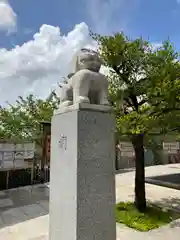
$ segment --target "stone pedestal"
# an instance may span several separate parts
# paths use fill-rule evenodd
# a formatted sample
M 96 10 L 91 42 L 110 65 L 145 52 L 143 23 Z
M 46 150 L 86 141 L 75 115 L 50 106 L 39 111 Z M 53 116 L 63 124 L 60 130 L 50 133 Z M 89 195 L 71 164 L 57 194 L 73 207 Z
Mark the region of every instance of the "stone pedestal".
M 116 240 L 115 209 L 115 166 L 114 127 L 115 126 L 114 119 L 109 107 L 95 105 L 83 104 L 69 107 L 56 112 L 53 117 L 52 121 L 51 140 L 51 161 L 50 184 L 50 231 L 49 240 Z

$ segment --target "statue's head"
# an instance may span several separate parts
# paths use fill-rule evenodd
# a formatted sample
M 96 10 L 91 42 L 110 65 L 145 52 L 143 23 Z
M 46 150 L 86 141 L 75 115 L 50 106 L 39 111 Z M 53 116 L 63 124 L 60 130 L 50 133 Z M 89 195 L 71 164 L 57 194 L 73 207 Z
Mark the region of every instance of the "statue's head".
M 89 49 L 83 48 L 79 53 L 77 56 L 76 65 L 75 73 L 76 72 L 83 69 L 88 69 L 95 72 L 98 72 L 100 69 L 102 62 L 97 52 L 93 50 Z

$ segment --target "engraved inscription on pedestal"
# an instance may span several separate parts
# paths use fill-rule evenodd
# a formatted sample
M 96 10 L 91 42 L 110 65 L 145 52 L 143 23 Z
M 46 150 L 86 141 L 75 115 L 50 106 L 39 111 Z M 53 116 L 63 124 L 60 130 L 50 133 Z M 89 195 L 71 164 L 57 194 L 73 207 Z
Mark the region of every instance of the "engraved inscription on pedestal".
M 61 133 L 59 141 L 59 146 L 62 150 L 66 150 L 67 148 L 67 135 L 66 137 L 63 133 L 62 135 Z

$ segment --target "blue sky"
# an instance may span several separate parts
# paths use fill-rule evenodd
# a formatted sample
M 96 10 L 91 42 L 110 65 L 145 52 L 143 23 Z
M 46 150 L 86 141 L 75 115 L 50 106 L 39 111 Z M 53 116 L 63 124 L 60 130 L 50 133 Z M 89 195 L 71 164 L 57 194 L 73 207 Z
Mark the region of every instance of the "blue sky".
M 111 34 L 123 30 L 125 34 L 132 38 L 137 38 L 141 36 L 155 44 L 160 44 L 163 40 L 170 39 L 180 52 L 180 33 L 179 29 L 180 13 L 180 0 L 151 0 L 147 1 L 143 0 L 67 0 L 63 1 L 59 0 L 0 0 L 0 105 L 7 101 L 13 103 L 17 98 L 17 96 L 32 93 L 40 97 L 45 97 L 53 89 L 62 78 L 70 73 L 72 66 L 72 60 L 74 55 L 80 48 L 88 45 L 92 47 L 93 43 L 89 36 L 89 29 L 100 34 Z M 8 90 L 13 88 L 13 92 Z
M 134 13 L 131 20 L 130 29 L 130 34 L 133 36 L 137 37 L 141 35 L 147 39 L 149 39 L 152 41 L 158 42 L 168 38 L 168 37 L 175 43 L 178 48 L 180 47 L 179 43 L 180 35 L 178 25 L 180 18 L 180 4 L 178 1 L 174 0 L 152 0 L 150 1 L 140 1 L 139 5 L 137 9 Z
M 38 31 L 42 24 L 46 24 L 55 26 L 59 26 L 62 32 L 65 33 L 69 32 L 74 26 L 76 24 L 84 22 L 92 29 L 101 33 L 110 34 L 119 31 L 124 30 L 127 35 L 134 38 L 141 36 L 154 42 L 160 42 L 169 37 L 176 45 L 180 50 L 180 33 L 179 29 L 180 11 L 180 4 L 178 4 L 177 0 L 153 0 L 149 1 L 141 0 L 118 0 L 114 1 L 102 0 L 68 0 L 64 1 L 60 0 L 9 0 L 9 2 L 17 16 L 17 32 L 9 36 L 3 33 L 0 33 L 0 47 L 12 48 L 14 44 L 20 44 L 32 38 L 33 34 Z

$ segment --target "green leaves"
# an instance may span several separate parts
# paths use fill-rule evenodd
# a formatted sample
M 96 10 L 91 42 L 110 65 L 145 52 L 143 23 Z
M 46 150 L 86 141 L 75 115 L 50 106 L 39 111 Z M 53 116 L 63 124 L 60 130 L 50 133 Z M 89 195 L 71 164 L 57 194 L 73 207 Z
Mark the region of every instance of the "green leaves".
M 116 114 L 117 124 L 117 131 L 122 134 L 133 134 L 148 133 L 152 131 L 159 132 L 169 131 L 172 129 L 172 125 L 167 123 L 172 115 L 179 119 L 180 113 L 180 65 L 178 60 L 179 54 L 175 50 L 172 44 L 168 41 L 164 41 L 161 47 L 155 49 L 149 42 L 145 41 L 141 38 L 133 40 L 128 39 L 123 33 L 118 33 L 112 36 L 100 36 L 95 34 L 93 35 L 94 39 L 98 41 L 99 47 L 99 52 L 106 66 L 110 69 L 109 80 L 109 99 L 113 107 Z
M 116 121 L 119 134 L 128 135 L 135 135 L 143 133 L 144 134 L 148 132 L 149 128 L 149 126 L 153 127 L 154 119 L 154 117 L 149 115 L 148 114 L 149 107 L 146 108 L 142 108 L 139 112 L 135 111 L 131 111 L 127 114 L 120 117 L 117 117 L 117 121 Z
M 50 121 L 54 110 L 58 106 L 59 100 L 55 93 L 53 91 L 45 100 L 39 99 L 32 95 L 29 95 L 25 98 L 20 96 L 16 102 L 16 105 L 9 104 L 7 108 L 0 107 L 0 138 L 13 139 L 13 140 L 20 139 L 35 139 L 41 135 L 41 126 L 40 122 L 45 121 Z

